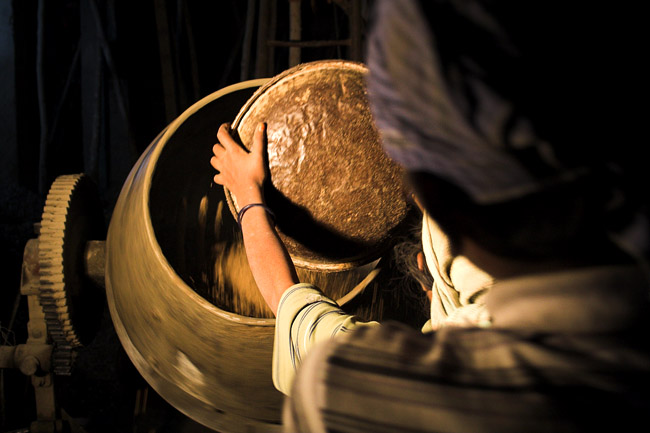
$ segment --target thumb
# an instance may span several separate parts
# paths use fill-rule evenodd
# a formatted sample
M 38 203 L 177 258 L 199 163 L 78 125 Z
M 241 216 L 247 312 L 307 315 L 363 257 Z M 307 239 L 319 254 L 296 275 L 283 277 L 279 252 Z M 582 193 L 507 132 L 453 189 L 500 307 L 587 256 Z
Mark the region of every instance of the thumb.
M 253 141 L 250 151 L 257 154 L 263 155 L 265 151 L 267 142 L 266 127 L 266 123 L 259 123 L 255 130 Z

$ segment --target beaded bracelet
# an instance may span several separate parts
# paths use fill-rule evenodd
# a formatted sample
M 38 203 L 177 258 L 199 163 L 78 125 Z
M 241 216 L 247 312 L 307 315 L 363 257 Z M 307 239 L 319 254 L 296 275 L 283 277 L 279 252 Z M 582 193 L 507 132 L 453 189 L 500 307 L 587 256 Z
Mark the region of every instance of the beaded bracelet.
M 245 212 L 249 209 L 256 206 L 262 207 L 271 217 L 274 221 L 275 219 L 275 215 L 271 209 L 265 205 L 261 203 L 252 203 L 247 205 L 240 209 L 238 213 L 238 224 L 241 230 L 241 223 Z

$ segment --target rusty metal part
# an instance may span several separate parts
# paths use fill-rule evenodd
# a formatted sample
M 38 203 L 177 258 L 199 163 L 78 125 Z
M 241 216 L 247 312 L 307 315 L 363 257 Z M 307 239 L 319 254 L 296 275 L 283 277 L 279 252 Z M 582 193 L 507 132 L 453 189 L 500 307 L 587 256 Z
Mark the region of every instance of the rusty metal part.
M 29 320 L 27 326 L 28 334 L 28 338 L 27 342 L 31 344 L 44 344 L 49 343 L 47 328 L 43 308 L 40 303 L 40 274 L 39 251 L 39 239 L 29 239 L 24 249 L 21 278 L 21 284 L 20 293 L 27 297 L 27 301 L 29 316 Z
M 364 82 L 367 69 L 363 64 L 347 61 L 328 60 L 302 64 L 277 76 L 259 89 L 241 109 L 232 125 L 242 143 L 249 147 L 257 123 L 266 122 L 268 134 L 268 156 L 272 185 L 267 192 L 267 200 L 277 216 L 278 231 L 296 266 L 327 271 L 338 271 L 359 266 L 376 259 L 384 252 L 407 215 L 408 205 L 405 199 L 402 169 L 385 155 L 380 145 L 378 132 L 372 119 Z M 226 190 L 230 209 L 235 216 L 239 209 L 234 197 Z
M 22 373 L 31 377 L 34 390 L 34 400 L 36 411 L 36 420 L 31 423 L 30 431 L 36 433 L 57 433 L 70 430 L 69 425 L 64 422 L 60 415 L 60 411 L 57 405 L 54 390 L 54 384 L 52 379 L 53 355 L 54 348 L 49 342 L 44 312 L 39 300 L 40 286 L 39 238 L 27 240 L 24 250 L 21 277 L 20 293 L 27 297 L 29 320 L 27 326 L 28 334 L 27 343 L 8 347 L 0 346 L 0 367 L 5 368 L 18 368 Z M 40 224 L 36 224 L 36 234 L 40 236 Z
M 71 429 L 69 423 L 62 418 L 60 409 L 56 401 L 54 383 L 52 375 L 49 373 L 41 376 L 37 375 L 31 375 L 36 404 L 36 420 L 31 423 L 29 431 L 35 433 L 61 433 L 75 430 Z
M 39 239 L 40 292 L 39 299 L 42 306 L 48 331 L 55 346 L 54 359 L 54 373 L 66 375 L 70 374 L 74 357 L 74 349 L 88 343 L 98 330 L 105 297 L 90 281 L 85 274 L 84 259 L 87 240 L 105 239 L 105 224 L 97 190 L 91 179 L 83 174 L 59 176 L 52 185 L 48 194 L 42 217 Z
M 52 364 L 52 357 L 53 347 L 49 342 L 46 323 L 46 317 L 40 302 L 40 286 L 39 239 L 29 239 L 26 244 L 24 250 L 21 277 L 21 286 L 20 293 L 27 297 L 27 302 L 29 317 L 27 325 L 28 336 L 26 344 L 16 346 L 13 354 L 14 360 L 14 366 L 19 368 L 25 375 L 44 374 L 50 371 Z
M 18 368 L 24 374 L 28 376 L 37 375 L 45 375 L 50 370 L 53 347 L 48 344 L 41 344 L 31 342 L 27 344 L 22 344 L 15 346 L 0 346 L 0 368 Z
M 19 367 L 20 371 L 25 375 L 29 376 L 34 375 L 40 370 L 41 365 L 38 359 L 34 356 L 27 356 L 20 361 Z M 51 346 L 48 345 L 48 347 L 51 351 Z
M 105 287 L 105 240 L 91 240 L 86 243 L 84 258 L 85 273 L 98 287 Z

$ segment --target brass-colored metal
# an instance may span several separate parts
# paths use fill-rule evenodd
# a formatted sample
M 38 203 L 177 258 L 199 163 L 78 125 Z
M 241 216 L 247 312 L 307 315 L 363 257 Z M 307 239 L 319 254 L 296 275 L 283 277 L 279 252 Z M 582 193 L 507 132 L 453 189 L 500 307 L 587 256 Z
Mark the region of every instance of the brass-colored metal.
M 189 208 L 197 211 L 204 196 L 207 208 L 214 209 L 218 200 L 225 200 L 222 189 L 211 183 L 214 172 L 209 165 L 209 158 L 219 125 L 233 118 L 239 108 L 265 80 L 252 80 L 222 89 L 199 101 L 168 126 L 141 156 L 128 177 L 112 214 L 106 244 L 106 293 L 113 323 L 122 344 L 134 365 L 153 388 L 176 408 L 198 422 L 221 432 L 278 432 L 283 395 L 273 388 L 271 380 L 271 362 L 274 320 L 245 317 L 218 308 L 195 291 L 180 275 L 194 275 L 185 271 L 185 266 L 192 266 L 203 252 L 201 243 L 187 238 L 189 232 L 197 230 L 197 214 L 187 214 Z M 234 229 L 235 221 L 223 221 L 230 230 Z M 240 102 L 224 103 L 229 98 Z
M 102 311 L 105 305 L 105 296 L 90 282 L 85 270 L 85 256 L 87 241 L 104 239 L 106 234 L 103 212 L 99 199 L 99 193 L 93 181 L 85 174 L 59 175 L 50 188 L 43 212 L 38 242 L 39 284 L 39 299 L 42 306 L 49 334 L 55 345 L 55 358 L 54 372 L 68 376 L 71 372 L 75 349 L 90 342 L 98 330 Z
M 50 371 L 51 365 L 51 357 L 53 349 L 52 345 L 46 344 L 40 344 L 29 341 L 27 342 L 29 343 L 16 346 L 14 357 L 14 366 L 19 368 L 23 374 L 30 376 L 39 373 L 42 375 Z
M 255 127 L 261 122 L 266 122 L 268 134 L 268 156 L 272 185 L 266 196 L 277 217 L 278 231 L 297 267 L 327 271 L 339 271 L 356 267 L 374 260 L 383 253 L 406 216 L 409 209 L 404 194 L 402 169 L 385 155 L 380 144 L 378 132 L 374 124 L 367 99 L 365 83 L 367 68 L 361 63 L 338 60 L 325 60 L 299 65 L 280 74 L 259 89 L 240 110 L 232 125 L 242 143 L 250 147 Z M 234 197 L 226 190 L 230 209 L 235 216 L 239 209 Z
M 34 389 L 34 397 L 36 413 L 36 420 L 31 423 L 30 431 L 37 433 L 59 433 L 70 429 L 64 430 L 65 425 L 60 415 L 60 411 L 56 401 L 52 376 L 52 368 L 56 366 L 53 356 L 54 347 L 51 345 L 46 326 L 46 316 L 39 300 L 40 294 L 40 278 L 39 239 L 31 239 L 27 241 L 24 251 L 21 278 L 21 294 L 27 297 L 29 320 L 27 325 L 28 335 L 26 343 L 11 347 L 0 347 L 0 367 L 5 368 L 19 368 L 22 373 L 31 377 L 31 381 Z M 40 229 L 36 232 L 40 236 Z
M 84 265 L 86 276 L 92 280 L 98 287 L 103 288 L 105 287 L 105 240 L 91 240 L 86 243 L 84 257 Z
M 209 162 L 220 124 L 231 121 L 259 87 L 269 80 L 252 80 L 225 88 L 197 102 L 166 128 L 143 153 L 127 178 L 112 214 L 106 241 L 106 295 L 113 324 L 122 345 L 134 365 L 154 390 L 177 409 L 196 421 L 222 433 L 280 432 L 283 396 L 272 384 L 271 372 L 275 319 L 254 317 L 233 312 L 238 310 L 216 303 L 211 295 L 215 266 L 229 246 L 241 244 L 241 232 L 227 207 L 224 189 L 213 182 L 214 171 Z M 337 273 L 309 271 L 322 279 L 343 278 L 343 295 L 334 298 L 363 320 L 384 320 L 383 311 L 409 304 L 405 296 L 391 286 L 390 262 L 383 259 Z M 233 292 L 243 292 L 239 278 L 233 278 Z M 247 265 L 237 261 L 235 268 L 250 273 Z

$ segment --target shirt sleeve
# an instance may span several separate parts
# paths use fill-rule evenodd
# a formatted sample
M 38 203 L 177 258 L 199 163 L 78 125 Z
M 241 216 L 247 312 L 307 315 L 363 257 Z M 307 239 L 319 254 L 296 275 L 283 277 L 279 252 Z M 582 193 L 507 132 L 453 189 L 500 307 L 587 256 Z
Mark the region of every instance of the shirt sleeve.
M 276 321 L 272 369 L 274 387 L 285 394 L 289 394 L 295 373 L 303 358 L 317 343 L 351 331 L 361 326 L 378 326 L 379 322 L 360 322 L 356 316 L 346 314 L 335 301 L 325 296 L 321 291 L 311 284 L 305 283 L 299 283 L 286 290 L 279 302 Z

